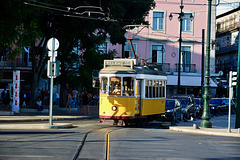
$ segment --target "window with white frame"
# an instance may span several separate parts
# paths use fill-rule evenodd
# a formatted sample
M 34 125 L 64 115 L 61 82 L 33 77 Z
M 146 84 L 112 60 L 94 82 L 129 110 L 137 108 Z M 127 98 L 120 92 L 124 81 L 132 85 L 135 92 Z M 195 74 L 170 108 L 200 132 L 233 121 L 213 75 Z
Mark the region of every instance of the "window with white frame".
M 153 45 L 152 48 L 152 63 L 163 63 L 163 59 L 164 55 L 163 56 L 164 52 L 164 48 L 163 45 Z
M 152 25 L 153 30 L 163 30 L 164 28 L 164 12 L 158 12 L 154 11 L 153 14 L 153 27 Z
M 136 46 L 136 44 L 133 44 L 133 48 L 132 50 L 131 44 L 130 43 L 126 43 L 124 49 L 124 57 L 126 58 L 130 57 L 134 57 L 134 55 L 133 51 L 134 48 L 135 55 L 137 55 Z
M 107 54 L 107 47 L 108 43 L 106 42 L 104 42 L 104 43 L 98 46 L 98 50 L 102 53 L 100 54 Z
M 184 13 L 184 20 L 182 22 L 182 31 L 188 31 L 186 32 L 192 31 L 192 21 L 190 19 L 191 13 Z
M 182 63 L 183 65 L 187 65 L 191 64 L 191 46 L 183 46 L 181 47 L 182 53 Z

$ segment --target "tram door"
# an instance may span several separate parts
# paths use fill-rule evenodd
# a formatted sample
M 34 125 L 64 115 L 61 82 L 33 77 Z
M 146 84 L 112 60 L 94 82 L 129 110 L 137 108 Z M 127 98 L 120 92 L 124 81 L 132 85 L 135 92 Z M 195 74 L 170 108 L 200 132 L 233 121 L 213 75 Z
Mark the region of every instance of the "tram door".
M 136 80 L 136 87 L 135 85 L 136 89 L 135 87 L 136 92 L 135 97 L 135 114 L 140 114 L 141 108 L 141 80 Z

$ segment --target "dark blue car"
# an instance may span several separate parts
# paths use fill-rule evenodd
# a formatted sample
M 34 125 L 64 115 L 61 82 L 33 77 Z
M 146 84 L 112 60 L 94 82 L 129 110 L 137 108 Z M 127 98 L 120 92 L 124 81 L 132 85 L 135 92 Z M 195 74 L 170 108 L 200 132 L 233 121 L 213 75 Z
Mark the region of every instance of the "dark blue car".
M 183 120 L 183 116 L 181 103 L 178 100 L 174 99 L 167 99 L 166 102 L 165 113 L 164 117 L 165 119 L 173 122 L 177 122 L 177 120 L 181 120 L 179 121 Z

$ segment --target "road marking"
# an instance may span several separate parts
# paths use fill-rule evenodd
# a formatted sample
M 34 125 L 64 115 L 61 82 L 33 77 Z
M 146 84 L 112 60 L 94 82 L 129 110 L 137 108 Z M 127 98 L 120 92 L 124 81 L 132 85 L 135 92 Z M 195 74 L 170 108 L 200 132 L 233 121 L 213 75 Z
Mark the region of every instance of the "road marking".
M 18 158 L 19 157 L 24 158 L 22 157 L 31 158 L 53 158 L 53 156 L 42 156 L 38 155 L 40 156 L 36 155 L 0 155 L 0 157 L 5 157 Z

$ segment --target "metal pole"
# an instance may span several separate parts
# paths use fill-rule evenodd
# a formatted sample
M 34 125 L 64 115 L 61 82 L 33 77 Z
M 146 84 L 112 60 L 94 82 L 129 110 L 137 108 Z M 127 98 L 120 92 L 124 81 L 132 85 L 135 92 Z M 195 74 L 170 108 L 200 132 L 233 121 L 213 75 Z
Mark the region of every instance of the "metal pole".
M 237 78 L 236 93 L 236 106 L 235 110 L 236 112 L 235 124 L 235 128 L 240 128 L 240 96 L 239 98 L 240 94 L 240 86 L 239 88 L 240 82 L 240 35 L 239 35 L 238 48 L 238 63 L 237 74 Z M 240 34 L 240 16 L 239 18 L 239 34 Z
M 201 99 L 203 97 L 204 91 L 204 86 L 203 88 L 204 84 L 204 49 L 205 35 L 205 29 L 202 29 L 202 63 L 201 78 Z
M 204 89 L 205 87 L 203 99 L 204 99 L 204 106 L 202 119 L 203 121 L 201 123 L 201 127 L 206 128 L 212 128 L 212 124 L 209 120 L 211 119 L 210 114 L 209 104 L 210 96 L 209 92 L 210 86 L 209 87 L 210 75 L 210 44 L 211 26 L 211 10 L 212 0 L 208 0 L 208 15 L 207 32 L 207 38 L 206 55 L 206 67 L 205 78 Z
M 232 71 L 230 71 L 229 74 L 229 110 L 228 125 L 228 132 L 231 132 L 231 107 L 232 93 L 233 95 L 232 90 L 233 92 L 232 87 Z
M 52 57 L 50 68 L 51 79 L 50 88 L 50 100 L 49 115 L 49 125 L 53 125 L 52 114 L 52 110 L 53 96 L 53 77 L 52 73 L 53 67 L 52 69 L 54 56 L 55 46 L 55 38 L 53 38 L 52 44 L 53 48 L 52 52 L 52 56 L 51 59 Z
M 183 13 L 182 11 L 184 7 L 182 3 L 183 3 L 183 0 L 181 0 L 181 5 L 180 7 L 181 11 L 179 16 L 180 18 L 180 30 L 179 45 L 179 55 L 178 70 L 178 83 L 177 90 L 177 94 L 180 94 L 180 79 L 181 65 L 181 50 L 182 36 L 182 21 L 183 21 L 182 17 Z

